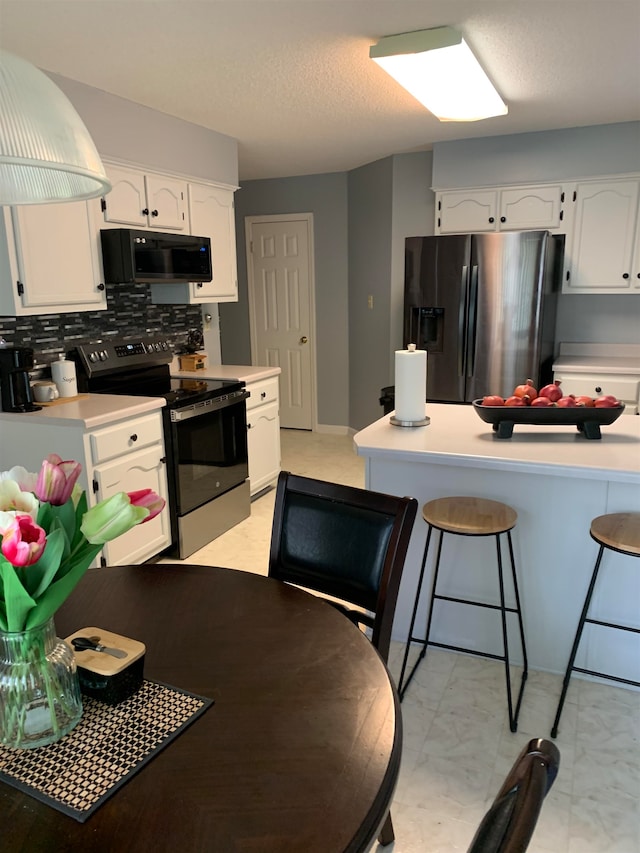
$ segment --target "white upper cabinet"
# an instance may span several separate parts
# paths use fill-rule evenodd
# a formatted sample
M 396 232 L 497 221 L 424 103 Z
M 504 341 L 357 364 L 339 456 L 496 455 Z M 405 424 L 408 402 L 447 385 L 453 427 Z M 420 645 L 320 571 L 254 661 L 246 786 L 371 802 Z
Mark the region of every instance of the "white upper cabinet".
M 213 278 L 211 282 L 154 284 L 151 286 L 152 302 L 162 304 L 172 303 L 195 304 L 217 302 L 234 302 L 238 301 L 234 203 L 234 191 L 230 188 L 206 184 L 189 183 L 188 188 L 190 231 L 193 235 L 209 237 L 211 241 L 211 250 Z
M 640 192 L 640 179 L 630 179 L 586 182 L 577 184 L 574 197 L 575 210 L 573 231 L 569 249 L 569 261 L 566 267 L 563 291 L 569 293 L 621 293 L 640 292 L 640 225 L 638 211 Z
M 186 211 L 187 183 L 183 179 L 117 166 L 106 165 L 107 173 L 112 183 L 112 190 L 101 200 L 105 224 L 115 227 L 128 226 L 143 229 L 177 231 L 188 231 L 188 223 Z
M 94 206 L 89 202 L 78 201 L 74 202 L 0 208 L 0 314 L 14 316 L 73 312 L 107 309 L 106 296 L 101 270 L 98 226 L 93 217 Z
M 562 231 L 564 215 L 563 209 L 564 195 L 561 184 L 504 188 L 489 188 L 481 190 L 441 191 L 436 194 L 436 234 L 473 233 L 500 231 L 541 229 L 553 231 Z
M 488 190 L 486 191 L 444 191 L 436 194 L 436 234 L 476 233 L 496 230 L 497 191 Z

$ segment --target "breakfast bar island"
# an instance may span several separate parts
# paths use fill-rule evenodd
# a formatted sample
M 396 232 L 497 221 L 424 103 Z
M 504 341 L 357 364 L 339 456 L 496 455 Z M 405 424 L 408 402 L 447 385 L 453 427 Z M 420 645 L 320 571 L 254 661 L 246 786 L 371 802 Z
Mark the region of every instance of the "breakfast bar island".
M 354 436 L 356 452 L 365 458 L 365 487 L 378 491 L 415 497 L 420 505 L 440 497 L 466 495 L 502 501 L 518 512 L 513 540 L 529 661 L 531 668 L 563 674 L 598 549 L 588 532 L 593 518 L 608 513 L 640 510 L 640 416 L 624 415 L 602 429 L 602 439 L 590 440 L 574 426 L 516 425 L 511 439 L 498 438 L 491 425 L 482 421 L 470 405 L 427 404 L 428 426 L 400 427 L 391 424 L 387 414 Z M 495 541 L 493 537 L 445 536 L 442 554 L 441 590 L 450 596 L 497 602 L 498 594 Z M 604 621 L 639 627 L 640 567 L 635 557 L 606 552 L 591 612 Z M 501 623 L 495 611 L 436 601 L 431 640 L 501 653 Z M 576 665 L 640 681 L 638 635 L 598 626 L 586 626 Z M 394 625 L 393 639 L 406 641 L 427 531 L 419 510 L 404 570 Z M 414 635 L 424 636 L 427 602 L 436 550 L 431 548 Z M 515 621 L 508 632 L 513 639 L 512 660 L 521 661 Z M 513 591 L 505 574 L 507 604 L 513 604 Z

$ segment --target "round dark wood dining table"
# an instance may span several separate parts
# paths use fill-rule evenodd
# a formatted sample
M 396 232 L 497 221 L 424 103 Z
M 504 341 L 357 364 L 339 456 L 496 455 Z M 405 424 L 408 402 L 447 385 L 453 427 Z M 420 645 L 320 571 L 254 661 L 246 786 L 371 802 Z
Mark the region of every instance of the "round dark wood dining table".
M 347 618 L 321 599 L 277 580 L 231 569 L 160 563 L 90 570 L 55 616 L 57 634 L 62 638 L 85 626 L 94 626 L 142 641 L 146 646 L 144 676 L 212 699 L 216 702 L 82 823 L 4 783 L 0 783 L 1 848 L 4 853 L 154 851 L 233 853 L 332 853 L 367 850 L 373 844 L 389 810 L 400 766 L 401 720 L 396 691 L 376 650 Z

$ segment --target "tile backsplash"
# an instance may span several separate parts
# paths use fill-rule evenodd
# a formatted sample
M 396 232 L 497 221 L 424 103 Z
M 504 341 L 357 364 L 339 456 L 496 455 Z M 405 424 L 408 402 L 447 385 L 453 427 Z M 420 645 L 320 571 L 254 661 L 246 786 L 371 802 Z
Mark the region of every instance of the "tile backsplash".
M 115 284 L 107 286 L 107 310 L 97 311 L 15 317 L 0 316 L 0 334 L 9 345 L 29 347 L 34 350 L 35 369 L 40 373 L 47 372 L 51 362 L 56 361 L 59 353 L 67 351 L 78 343 L 85 343 L 93 340 L 117 337 L 133 338 L 147 334 L 162 334 L 177 349 L 186 342 L 188 331 L 195 328 L 202 330 L 201 306 L 179 305 L 152 305 L 149 284 Z

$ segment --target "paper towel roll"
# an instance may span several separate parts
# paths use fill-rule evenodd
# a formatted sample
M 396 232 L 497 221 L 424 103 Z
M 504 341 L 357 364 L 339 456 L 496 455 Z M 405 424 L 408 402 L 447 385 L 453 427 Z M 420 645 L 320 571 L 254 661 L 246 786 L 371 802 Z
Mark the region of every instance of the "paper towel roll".
M 424 420 L 425 414 L 427 355 L 426 350 L 416 350 L 415 345 L 410 344 L 408 350 L 395 351 L 395 418 L 399 421 L 415 422 Z

